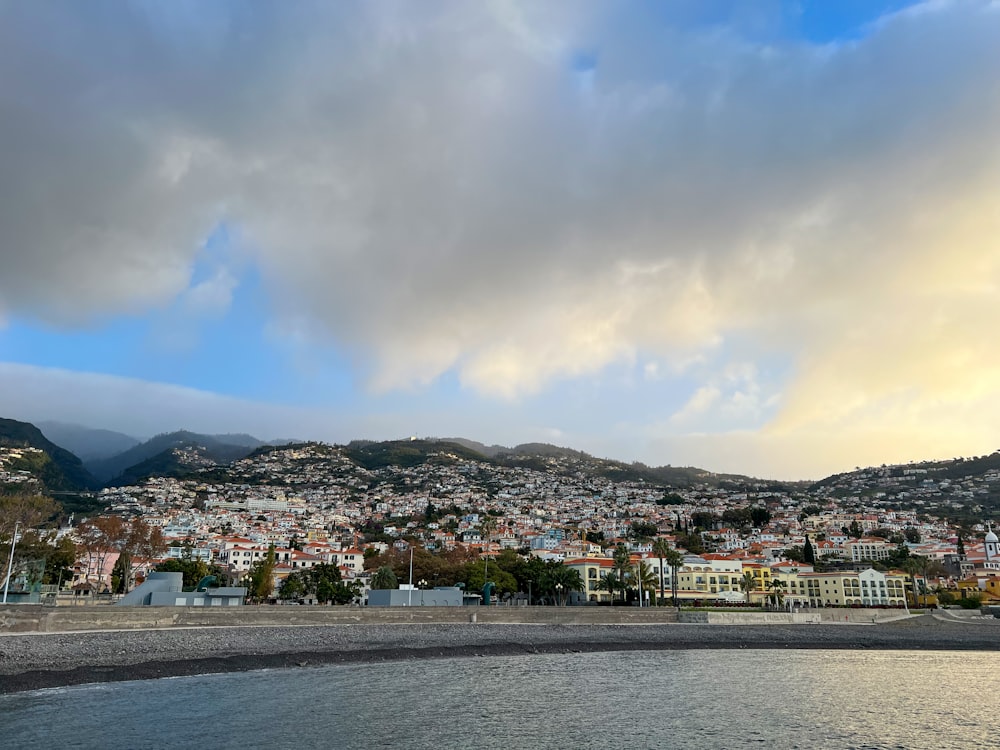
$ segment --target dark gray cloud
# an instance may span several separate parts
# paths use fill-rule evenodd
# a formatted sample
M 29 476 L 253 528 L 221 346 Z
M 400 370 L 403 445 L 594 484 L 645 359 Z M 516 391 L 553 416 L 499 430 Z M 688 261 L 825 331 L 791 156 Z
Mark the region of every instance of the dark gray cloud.
M 802 363 L 802 380 L 788 384 L 790 405 L 816 399 L 807 374 L 828 364 L 823 356 L 891 310 L 908 309 L 919 326 L 929 323 L 927 296 L 939 301 L 959 327 L 974 315 L 954 286 L 943 289 L 925 272 L 942 253 L 998 255 L 996 245 L 977 242 L 992 228 L 989 218 L 961 215 L 961 205 L 989 205 L 1000 160 L 1000 11 L 991 3 L 937 3 L 893 15 L 856 43 L 822 46 L 762 39 L 737 27 L 684 27 L 685 10 L 664 22 L 639 4 L 401 3 L 49 3 L 0 5 L 0 310 L 64 324 L 165 303 L 186 290 L 198 246 L 217 221 L 238 227 L 286 325 L 306 319 L 313 334 L 347 346 L 377 389 L 426 382 L 454 368 L 464 384 L 490 394 L 517 395 L 645 353 L 670 362 L 738 337 Z M 885 287 L 902 266 L 914 270 L 910 288 Z M 573 68 L 582 49 L 597 62 L 589 73 Z

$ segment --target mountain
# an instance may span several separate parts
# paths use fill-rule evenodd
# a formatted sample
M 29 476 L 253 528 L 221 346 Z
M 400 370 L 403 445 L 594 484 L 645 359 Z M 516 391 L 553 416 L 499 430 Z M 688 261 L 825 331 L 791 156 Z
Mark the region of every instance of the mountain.
M 218 461 L 212 456 L 219 456 L 218 448 L 210 449 L 200 446 L 191 445 L 170 448 L 127 468 L 120 474 L 108 482 L 109 486 L 123 486 L 136 485 L 151 477 L 186 477 L 197 470 L 216 467 L 221 463 L 228 464 L 230 460 Z
M 435 439 L 431 438 L 381 442 L 362 440 L 354 441 L 344 448 L 344 455 L 366 469 L 378 469 L 390 466 L 411 467 L 427 461 L 433 456 L 443 453 L 496 465 L 516 467 L 565 475 L 588 474 L 618 481 L 641 481 L 656 485 L 688 487 L 698 483 L 713 485 L 737 485 L 751 483 L 760 484 L 759 480 L 740 475 L 717 474 L 697 467 L 650 467 L 640 463 L 628 463 L 595 457 L 581 451 L 543 443 L 525 443 L 512 448 L 496 445 L 490 446 L 464 438 Z
M 440 454 L 445 453 L 463 458 L 479 461 L 490 461 L 486 456 L 459 443 L 432 439 L 427 440 L 414 439 L 382 442 L 354 441 L 346 446 L 343 450 L 344 455 L 359 465 L 369 470 L 384 468 L 389 466 L 410 467 L 425 463 Z
M 501 453 L 512 451 L 509 447 L 498 445 L 494 445 L 488 446 L 480 442 L 464 438 L 434 438 L 431 440 L 438 440 L 444 442 L 456 443 L 475 452 L 491 458 Z
M 75 491 L 95 488 L 98 484 L 77 456 L 53 443 L 34 425 L 30 423 L 0 418 L 0 445 L 14 447 L 32 447 L 44 451 L 45 458 L 29 467 L 33 474 L 40 479 L 48 490 Z
M 85 465 L 97 479 L 105 483 L 123 476 L 127 471 L 161 454 L 177 449 L 183 449 L 201 451 L 200 455 L 206 460 L 215 463 L 229 463 L 249 455 L 255 448 L 265 444 L 248 435 L 222 436 L 205 435 L 186 431 L 179 431 L 159 435 L 110 458 L 89 462 Z M 128 476 L 134 478 L 145 471 L 146 467 L 136 470 L 128 471 Z M 170 460 L 163 457 L 159 462 L 164 466 L 170 466 Z M 239 442 L 235 443 L 223 441 L 231 437 Z M 152 476 L 156 472 L 150 472 L 144 476 Z M 244 444 L 248 442 L 256 444 L 251 446 Z
M 251 435 L 243 433 L 225 433 L 227 434 L 208 435 L 209 438 L 221 444 L 245 447 L 251 450 L 254 450 L 266 445 L 278 445 L 292 441 L 274 441 L 266 442 L 258 439 Z
M 37 422 L 38 427 L 45 436 L 54 443 L 78 456 L 84 463 L 112 457 L 138 445 L 141 441 L 128 435 L 110 430 L 89 428 L 84 426 L 53 421 Z

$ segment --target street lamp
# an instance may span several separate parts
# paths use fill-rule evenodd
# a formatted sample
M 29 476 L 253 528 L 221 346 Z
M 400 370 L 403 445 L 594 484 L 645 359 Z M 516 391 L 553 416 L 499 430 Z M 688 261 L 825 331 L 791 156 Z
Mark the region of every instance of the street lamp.
M 560 602 L 561 598 L 561 592 L 564 586 L 560 583 L 555 584 L 556 596 L 556 605 L 558 606 Z
M 419 589 L 425 589 L 427 585 L 427 581 L 424 579 L 422 579 L 418 581 L 417 585 Z
M 8 594 L 10 579 L 12 575 L 14 553 L 17 540 L 19 522 L 15 522 L 13 533 L 11 539 L 11 549 L 8 563 L 7 576 L 5 581 L 2 601 L 3 605 L 7 603 Z

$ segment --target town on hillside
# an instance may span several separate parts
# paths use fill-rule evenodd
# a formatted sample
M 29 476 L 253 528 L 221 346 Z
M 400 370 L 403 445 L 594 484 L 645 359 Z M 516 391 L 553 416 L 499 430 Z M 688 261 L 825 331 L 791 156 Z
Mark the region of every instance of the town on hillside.
M 417 590 L 456 586 L 494 606 L 554 605 L 709 606 L 773 608 L 979 606 L 1000 601 L 1000 551 L 988 518 L 1000 483 L 999 457 L 860 469 L 810 485 L 700 477 L 675 485 L 583 467 L 576 452 L 541 454 L 514 461 L 488 461 L 454 443 L 441 442 L 400 460 L 318 442 L 264 447 L 226 465 L 210 461 L 192 447 L 177 447 L 172 457 L 190 470 L 178 476 L 148 476 L 133 484 L 106 487 L 91 494 L 95 512 L 59 512 L 60 495 L 45 491 L 46 452 L 27 446 L 0 446 L 0 549 L 5 602 L 72 604 L 114 601 L 157 571 L 182 573 L 185 585 L 244 586 L 250 603 L 366 604 L 371 590 L 399 588 Z

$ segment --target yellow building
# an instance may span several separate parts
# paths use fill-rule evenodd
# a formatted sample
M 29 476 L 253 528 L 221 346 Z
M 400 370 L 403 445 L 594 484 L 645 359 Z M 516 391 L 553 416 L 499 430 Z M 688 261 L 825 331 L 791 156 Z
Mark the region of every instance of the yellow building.
M 873 569 L 869 569 L 858 573 L 849 572 L 811 573 L 798 574 L 798 578 L 806 583 L 806 595 L 810 606 L 880 606 L 901 607 L 905 606 L 906 576 L 902 574 L 880 572 Z
M 564 560 L 564 564 L 578 572 L 584 585 L 583 594 L 587 602 L 611 602 L 611 593 L 600 589 L 599 586 L 602 576 L 613 570 L 613 561 L 606 557 L 582 557 Z

